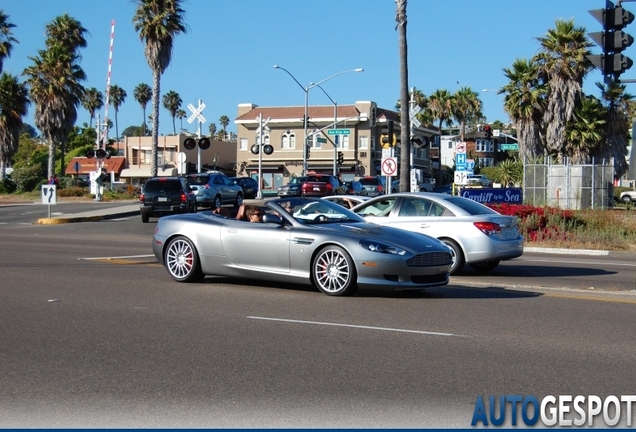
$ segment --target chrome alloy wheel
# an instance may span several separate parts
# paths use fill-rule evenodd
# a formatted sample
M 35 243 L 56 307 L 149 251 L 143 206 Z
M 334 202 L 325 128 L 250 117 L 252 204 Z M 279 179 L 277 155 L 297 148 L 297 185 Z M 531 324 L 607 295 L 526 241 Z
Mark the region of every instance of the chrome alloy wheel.
M 355 283 L 355 270 L 352 261 L 348 255 L 342 248 L 335 246 L 325 248 L 319 252 L 314 261 L 312 272 L 315 283 L 322 292 L 328 295 L 347 295 L 354 291 L 357 287 Z

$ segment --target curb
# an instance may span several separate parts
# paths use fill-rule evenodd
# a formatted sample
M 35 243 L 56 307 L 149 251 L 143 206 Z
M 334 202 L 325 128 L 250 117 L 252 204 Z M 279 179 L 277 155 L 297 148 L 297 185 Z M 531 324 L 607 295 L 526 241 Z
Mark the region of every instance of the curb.
M 139 210 L 132 211 L 112 214 L 92 216 L 78 216 L 76 217 L 72 216 L 68 217 L 50 218 L 44 218 L 36 220 L 36 224 L 45 225 L 54 225 L 70 223 L 81 222 L 86 222 L 113 219 L 121 217 L 127 217 L 137 215 L 139 214 Z
M 537 253 L 559 254 L 578 255 L 603 256 L 609 255 L 609 250 L 600 250 L 578 249 L 547 248 L 533 247 L 524 247 L 524 252 Z

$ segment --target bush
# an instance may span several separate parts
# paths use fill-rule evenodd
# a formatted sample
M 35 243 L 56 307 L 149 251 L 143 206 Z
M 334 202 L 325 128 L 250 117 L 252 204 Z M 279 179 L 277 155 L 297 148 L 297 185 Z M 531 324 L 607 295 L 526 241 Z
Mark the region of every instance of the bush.
M 20 193 L 33 191 L 37 188 L 46 183 L 43 167 L 39 164 L 27 165 L 29 166 L 14 167 L 12 174 L 12 178 L 16 185 L 16 192 Z
M 69 186 L 71 187 L 66 187 L 58 189 L 57 193 L 59 197 L 81 197 L 89 195 L 87 188 L 76 186 Z
M 12 193 L 16 191 L 17 187 L 16 183 L 9 177 L 8 176 L 0 180 L 0 193 L 4 194 L 8 194 Z

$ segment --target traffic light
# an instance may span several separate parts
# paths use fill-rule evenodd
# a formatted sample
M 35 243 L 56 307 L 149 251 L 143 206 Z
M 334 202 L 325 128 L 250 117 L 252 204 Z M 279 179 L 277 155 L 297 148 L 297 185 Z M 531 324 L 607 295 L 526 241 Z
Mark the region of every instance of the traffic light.
M 485 138 L 486 140 L 490 140 L 492 137 L 492 130 L 489 124 L 484 126 Z
M 620 75 L 631 67 L 634 61 L 620 53 L 631 45 L 635 38 L 621 30 L 634 21 L 634 14 L 626 10 L 621 6 L 615 6 L 611 1 L 606 0 L 606 9 L 590 10 L 589 13 L 603 25 L 603 32 L 598 32 L 588 33 L 588 36 L 603 49 L 603 53 L 599 55 L 589 55 L 588 60 L 597 68 L 601 70 L 604 76 L 611 76 L 615 79 L 618 79 Z
M 338 164 L 343 164 L 344 162 L 344 156 L 343 152 L 338 152 L 337 156 L 337 160 Z
M 390 144 L 393 140 L 394 128 L 394 122 L 390 120 L 388 122 L 388 131 L 387 133 L 389 142 Z

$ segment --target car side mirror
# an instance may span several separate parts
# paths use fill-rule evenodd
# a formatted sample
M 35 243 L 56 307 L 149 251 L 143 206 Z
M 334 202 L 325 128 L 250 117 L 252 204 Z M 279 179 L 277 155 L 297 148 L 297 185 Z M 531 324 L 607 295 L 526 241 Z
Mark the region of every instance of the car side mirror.
M 283 221 L 281 217 L 277 215 L 268 213 L 267 213 L 263 215 L 263 221 L 264 223 L 268 223 L 282 225 Z

